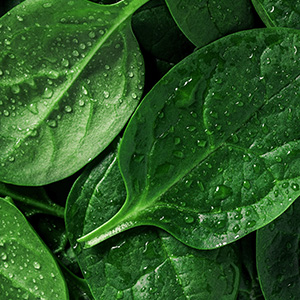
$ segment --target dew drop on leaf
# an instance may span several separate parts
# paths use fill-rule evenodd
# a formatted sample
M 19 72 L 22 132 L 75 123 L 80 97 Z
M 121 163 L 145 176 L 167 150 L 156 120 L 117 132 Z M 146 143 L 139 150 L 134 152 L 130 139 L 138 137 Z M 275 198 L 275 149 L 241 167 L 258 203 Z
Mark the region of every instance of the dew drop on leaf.
M 232 189 L 229 187 L 225 185 L 218 185 L 215 190 L 213 195 L 216 200 L 223 200 L 229 197 L 232 193 Z
M 190 224 L 194 222 L 194 218 L 190 216 L 186 216 L 185 218 L 185 222 L 188 224 Z

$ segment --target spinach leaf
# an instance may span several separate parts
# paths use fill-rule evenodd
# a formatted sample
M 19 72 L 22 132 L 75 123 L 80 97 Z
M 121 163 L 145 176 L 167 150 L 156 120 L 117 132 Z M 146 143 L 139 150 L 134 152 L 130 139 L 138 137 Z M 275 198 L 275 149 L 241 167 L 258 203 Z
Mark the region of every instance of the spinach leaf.
M 85 278 L 90 287 L 95 299 L 150 299 L 162 300 L 173 299 L 235 299 L 238 291 L 239 279 L 239 261 L 236 247 L 230 245 L 213 251 L 204 251 L 196 250 L 186 246 L 162 231 L 153 228 L 145 227 L 126 232 L 90 249 L 81 249 L 76 240 L 81 235 L 92 229 L 95 223 L 99 226 L 114 215 L 124 200 L 126 193 L 125 187 L 119 170 L 115 153 L 109 153 L 106 157 L 87 169 L 80 177 L 73 187 L 68 199 L 66 213 L 66 219 L 67 231 Z
M 19 210 L 11 203 L 4 199 L 0 198 L 0 218 L 1 222 L 0 233 L 0 251 L 1 255 L 0 272 L 0 279 L 1 295 L 8 299 L 26 299 L 30 300 L 43 299 L 55 299 L 59 297 L 59 299 L 68 299 L 68 294 L 66 286 L 60 270 L 53 257 L 38 236 L 33 230 Z
M 294 203 L 285 213 L 268 225 L 257 231 L 257 267 L 262 290 L 266 300 L 281 299 L 298 299 L 300 293 L 299 270 L 299 242 L 300 228 L 299 224 L 300 212 L 300 202 L 298 198 Z
M 191 0 L 187 2 L 183 0 L 165 0 L 174 19 L 181 30 L 196 46 L 201 47 L 227 34 L 246 29 L 253 28 L 254 24 L 253 12 L 250 0 L 241 0 L 237 1 L 231 0 L 220 1 L 212 0 Z
M 64 214 L 64 208 L 58 205 L 51 200 L 48 196 L 44 188 L 42 187 L 22 187 L 6 184 L 0 182 L 0 195 L 10 197 L 14 200 L 18 202 L 18 207 L 27 215 L 31 215 L 37 213 L 44 213 L 55 216 L 63 218 Z
M 269 223 L 287 209 L 300 194 L 299 153 L 300 146 L 299 135 L 299 67 L 300 53 L 294 49 L 300 46 L 299 31 L 287 29 L 260 29 L 236 33 L 219 40 L 197 51 L 175 66 L 147 95 L 127 126 L 119 151 L 120 166 L 127 190 L 127 198 L 125 204 L 113 218 L 89 234 L 79 239 L 86 247 L 90 247 L 118 233 L 140 225 L 154 225 L 166 230 L 187 245 L 200 249 L 215 248 L 236 240 Z
M 286 27 L 300 29 L 300 25 L 299 21 L 300 15 L 300 2 L 298 1 L 287 0 L 283 1 L 265 0 L 251 0 L 257 12 L 267 27 Z
M 101 5 L 83 0 L 76 1 L 54 0 L 29 0 L 17 6 L 0 19 L 0 42 L 2 49 L 0 56 L 0 91 L 2 96 L 0 104 L 1 121 L 0 152 L 0 181 L 21 185 L 43 185 L 69 176 L 84 166 L 107 146 L 123 127 L 137 105 L 143 88 L 143 61 L 136 41 L 132 33 L 130 21 L 132 14 L 148 0 L 121 1 L 113 5 Z

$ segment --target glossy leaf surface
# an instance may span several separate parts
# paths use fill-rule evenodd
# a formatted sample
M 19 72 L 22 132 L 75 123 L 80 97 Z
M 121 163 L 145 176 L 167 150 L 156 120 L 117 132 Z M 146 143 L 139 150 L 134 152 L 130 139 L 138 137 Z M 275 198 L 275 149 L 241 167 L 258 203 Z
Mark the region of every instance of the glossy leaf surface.
M 0 233 L 0 253 L 1 257 L 0 270 L 0 277 L 1 297 L 5 297 L 5 299 L 26 299 L 30 300 L 43 299 L 69 299 L 66 285 L 59 268 L 56 262 L 49 251 L 34 231 L 20 211 L 11 203 L 4 199 L 0 198 L 0 218 L 1 222 Z
M 73 247 L 84 275 L 96 300 L 105 299 L 109 300 L 122 299 L 135 299 L 178 300 L 191 299 L 195 300 L 202 299 L 235 299 L 238 290 L 239 276 L 238 256 L 235 247 L 227 246 L 220 249 L 209 251 L 202 251 L 193 249 L 184 245 L 169 235 L 160 230 L 149 227 L 139 228 L 121 234 L 90 249 L 82 249 L 75 239 L 81 235 L 91 230 L 95 224 L 100 225 L 114 215 L 123 202 L 126 195 L 125 187 L 114 154 L 109 154 L 103 161 L 86 170 L 74 185 L 68 199 L 66 215 L 67 230 Z
M 137 105 L 143 86 L 143 64 L 139 49 L 131 30 L 130 19 L 135 10 L 147 1 L 122 1 L 113 5 L 101 5 L 83 0 L 76 1 L 50 0 L 46 2 L 42 0 L 28 0 L 13 9 L 0 19 L 0 44 L 2 48 L 0 59 L 0 122 L 1 126 L 0 147 L 0 181 L 21 185 L 41 185 L 59 180 L 71 175 L 81 168 L 97 155 L 109 144 L 122 128 Z
M 257 12 L 267 27 L 286 27 L 300 29 L 300 24 L 299 20 L 300 16 L 300 0 L 286 0 L 282 1 L 268 0 L 251 0 Z
M 191 0 L 187 2 L 184 0 L 165 0 L 175 21 L 183 32 L 196 46 L 201 47 L 227 34 L 246 29 L 253 28 L 254 23 L 251 2 L 250 0 L 241 0 L 237 1 L 231 0 L 220 1 L 214 0 Z
M 164 229 L 186 244 L 199 249 L 215 248 L 235 240 L 269 223 L 290 206 L 300 193 L 299 148 L 299 68 L 300 52 L 294 51 L 300 44 L 298 31 L 286 29 L 261 29 L 234 34 L 219 40 L 199 50 L 174 67 L 152 90 L 145 98 L 131 120 L 124 134 L 119 153 L 120 166 L 128 193 L 126 202 L 120 211 L 108 222 L 88 235 L 80 239 L 88 248 L 120 232 L 139 225 L 154 225 Z
M 281 299 L 298 299 L 300 294 L 299 263 L 299 246 L 300 228 L 299 224 L 300 212 L 300 202 L 298 198 L 291 207 L 283 214 L 271 223 L 257 231 L 257 265 L 260 282 L 266 300 Z

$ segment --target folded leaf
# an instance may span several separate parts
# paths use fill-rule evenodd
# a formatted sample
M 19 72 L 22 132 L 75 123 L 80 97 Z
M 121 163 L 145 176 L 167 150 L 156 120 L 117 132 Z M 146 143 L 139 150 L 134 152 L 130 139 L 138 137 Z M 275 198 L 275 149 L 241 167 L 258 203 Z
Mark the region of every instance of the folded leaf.
M 123 127 L 137 105 L 143 88 L 143 63 L 139 48 L 131 30 L 131 15 L 148 0 L 121 1 L 113 5 L 101 5 L 83 0 L 72 1 L 58 0 L 28 0 L 13 9 L 0 19 L 0 45 L 2 45 L 0 57 L 0 124 L 1 128 L 0 143 L 0 181 L 21 185 L 42 185 L 62 179 L 74 173 L 99 154 L 113 139 Z
M 67 231 L 85 278 L 90 287 L 95 299 L 113 300 L 118 299 L 134 299 L 179 300 L 189 299 L 193 300 L 204 299 L 236 299 L 238 289 L 240 274 L 237 248 L 230 245 L 216 250 L 208 251 L 196 250 L 186 246 L 162 231 L 149 227 L 139 228 L 124 233 L 89 249 L 81 249 L 76 240 L 81 235 L 92 229 L 96 225 L 100 225 L 114 215 L 124 200 L 126 193 L 125 187 L 117 163 L 116 156 L 112 152 L 101 161 L 88 168 L 81 176 L 73 187 L 68 199 L 66 213 L 66 219 Z
M 287 209 L 300 193 L 300 168 L 299 112 L 300 107 L 299 94 L 300 74 L 299 70 L 300 52 L 295 50 L 300 44 L 300 36 L 297 30 L 283 29 L 261 29 L 237 33 L 219 40 L 199 50 L 185 59 L 171 70 L 147 95 L 129 123 L 121 143 L 119 154 L 120 166 L 128 194 L 126 202 L 119 212 L 108 222 L 79 240 L 88 247 L 96 244 L 120 232 L 139 225 L 154 225 L 164 229 L 186 244 L 199 249 L 216 248 L 238 239 L 270 222 Z
M 1 222 L 0 233 L 0 253 L 1 257 L 0 270 L 0 277 L 1 297 L 4 299 L 26 299 L 30 300 L 39 299 L 69 299 L 66 285 L 59 268 L 55 260 L 49 251 L 29 224 L 26 219 L 16 207 L 11 203 L 4 199 L 0 198 L 0 218 Z

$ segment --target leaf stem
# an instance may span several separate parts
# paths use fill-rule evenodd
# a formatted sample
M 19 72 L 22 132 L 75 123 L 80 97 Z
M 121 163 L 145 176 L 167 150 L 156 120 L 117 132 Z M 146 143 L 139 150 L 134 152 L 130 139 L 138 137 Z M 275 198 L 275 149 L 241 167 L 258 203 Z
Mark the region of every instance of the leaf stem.
M 89 233 L 77 239 L 77 242 L 84 243 L 83 248 L 85 249 L 90 248 L 120 233 L 137 226 L 143 224 L 140 224 L 132 218 L 132 214 L 125 213 L 128 211 L 125 204 L 114 216 L 105 223 Z

